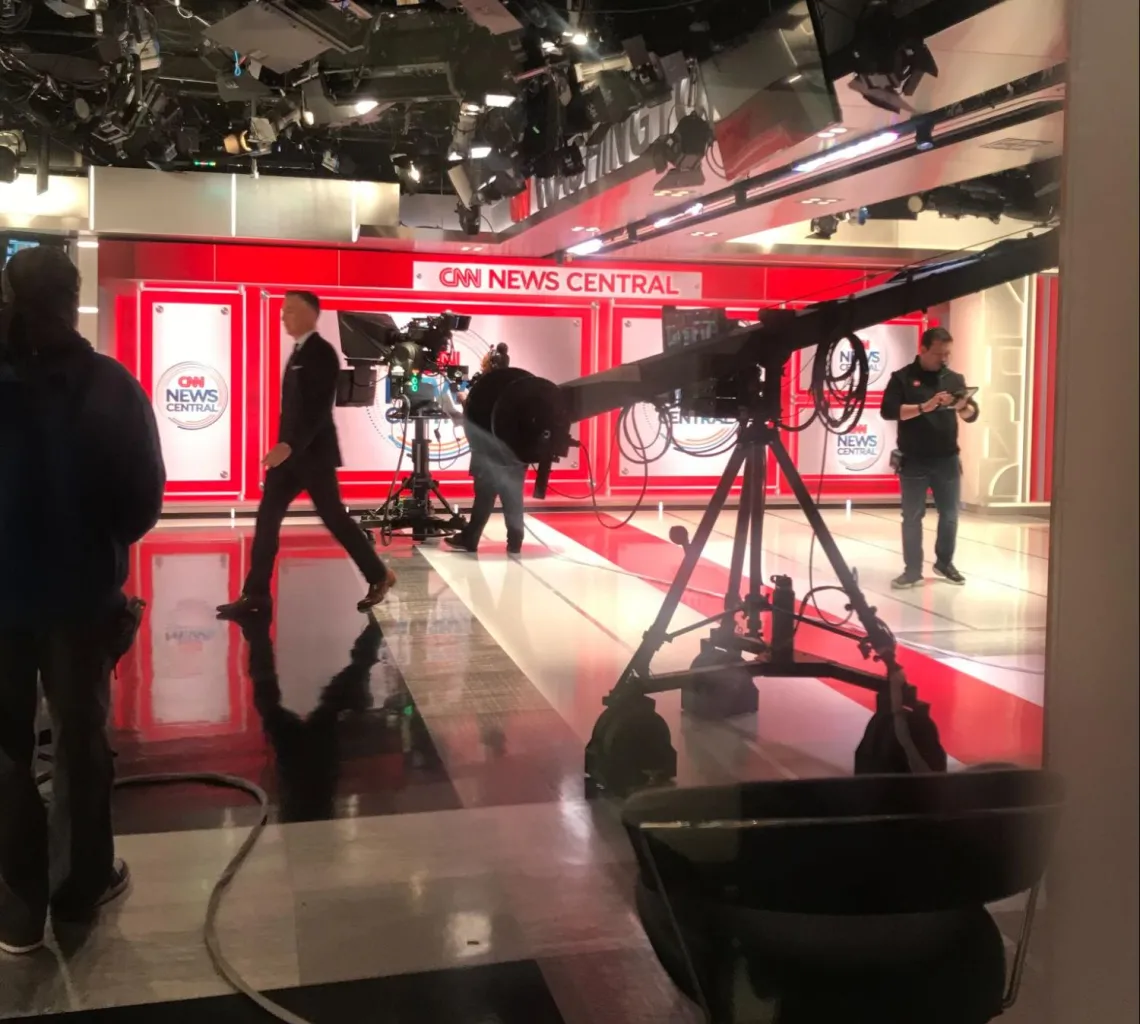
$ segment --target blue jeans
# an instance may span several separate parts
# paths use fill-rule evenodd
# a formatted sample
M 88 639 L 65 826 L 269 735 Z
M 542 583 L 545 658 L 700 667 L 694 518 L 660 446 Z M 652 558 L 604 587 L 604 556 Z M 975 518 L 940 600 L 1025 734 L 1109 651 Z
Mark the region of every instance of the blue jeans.
M 910 575 L 921 575 L 924 561 L 922 521 L 925 515 L 927 493 L 931 491 L 938 516 L 938 523 L 935 546 L 935 561 L 939 566 L 952 563 L 955 551 L 961 488 L 961 466 L 959 457 L 955 455 L 935 458 L 917 458 L 905 455 L 900 473 L 903 549 L 905 570 Z

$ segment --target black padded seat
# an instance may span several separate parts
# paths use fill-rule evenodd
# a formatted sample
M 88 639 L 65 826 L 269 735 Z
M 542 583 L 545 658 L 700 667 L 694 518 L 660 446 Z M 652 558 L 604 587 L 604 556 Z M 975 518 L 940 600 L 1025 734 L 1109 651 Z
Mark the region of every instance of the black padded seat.
M 646 933 L 671 977 L 691 998 L 699 999 L 694 972 L 718 1024 L 741 1021 L 739 977 L 748 977 L 752 995 L 781 1001 L 781 1021 L 866 1021 L 878 1024 L 980 1024 L 1000 1014 L 1006 973 L 1002 939 L 984 905 L 1033 888 L 1043 875 L 1063 796 L 1059 778 L 1047 772 L 1005 768 L 949 774 L 872 776 L 643 792 L 627 802 L 622 815 L 639 861 L 637 905 Z

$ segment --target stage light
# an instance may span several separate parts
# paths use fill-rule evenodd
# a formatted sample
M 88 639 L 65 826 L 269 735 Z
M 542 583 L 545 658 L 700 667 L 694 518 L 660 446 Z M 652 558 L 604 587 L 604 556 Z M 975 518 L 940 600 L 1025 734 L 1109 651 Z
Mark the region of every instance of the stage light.
M 473 159 L 483 159 L 489 157 L 492 151 L 492 147 L 488 145 L 479 145 L 471 147 L 470 156 Z
M 417 183 L 421 181 L 421 173 L 417 167 L 413 164 L 409 166 L 407 173 L 408 176 L 412 181 Z
M 932 135 L 932 129 L 930 124 L 925 122 L 920 124 L 916 127 L 915 134 L 915 148 L 919 151 L 923 152 L 928 151 L 934 148 L 934 141 Z
M 580 256 L 590 255 L 599 251 L 603 248 L 605 243 L 599 238 L 592 238 L 576 244 L 568 248 L 566 252 L 571 255 Z
M 469 101 L 462 103 L 460 108 L 461 114 L 470 115 L 468 116 L 481 114 L 483 109 L 481 105 L 474 102 Z
M 792 170 L 796 173 L 808 173 L 849 160 L 853 160 L 890 146 L 898 140 L 899 134 L 893 131 L 886 131 L 835 147 L 816 157 L 793 165 Z
M 502 94 L 488 93 L 484 99 L 485 105 L 489 108 L 496 108 L 503 109 L 508 108 L 514 104 L 516 97 L 506 94 Z
M 825 215 L 818 218 L 812 219 L 810 223 L 811 232 L 808 237 L 811 238 L 825 240 L 831 239 L 836 232 L 838 228 L 840 221 L 839 217 L 832 215 Z
M 475 236 L 479 234 L 481 229 L 482 213 L 480 205 L 476 204 L 469 207 L 461 200 L 456 204 L 456 213 L 462 231 L 469 236 Z
M 302 119 L 305 125 L 309 126 L 313 126 L 315 122 L 315 117 L 312 111 L 307 109 L 302 112 Z
M 670 165 L 674 167 L 655 186 L 655 193 L 702 186 L 705 182 L 702 165 L 713 141 L 713 130 L 707 120 L 699 114 L 690 113 L 681 118 L 673 132 L 659 140 L 653 151 L 655 169 L 660 173 Z
M 373 99 L 363 99 L 356 102 L 353 107 L 354 113 L 358 116 L 364 116 L 376 109 L 379 104 L 377 100 Z

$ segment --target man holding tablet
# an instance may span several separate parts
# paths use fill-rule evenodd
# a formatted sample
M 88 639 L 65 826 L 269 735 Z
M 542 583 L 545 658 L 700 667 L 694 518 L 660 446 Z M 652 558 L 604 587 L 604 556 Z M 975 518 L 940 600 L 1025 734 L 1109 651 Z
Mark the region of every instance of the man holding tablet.
M 961 467 L 958 442 L 958 422 L 973 423 L 980 413 L 974 397 L 978 388 L 968 387 L 963 376 L 949 369 L 953 339 L 948 329 L 933 326 L 922 334 L 919 354 L 913 363 L 891 374 L 880 409 L 884 419 L 898 421 L 898 444 L 891 461 L 900 476 L 904 572 L 891 583 L 895 589 L 911 588 L 923 582 L 923 522 L 928 492 L 932 493 L 938 516 L 933 572 L 954 585 L 964 585 L 965 579 L 954 564 L 960 497 Z

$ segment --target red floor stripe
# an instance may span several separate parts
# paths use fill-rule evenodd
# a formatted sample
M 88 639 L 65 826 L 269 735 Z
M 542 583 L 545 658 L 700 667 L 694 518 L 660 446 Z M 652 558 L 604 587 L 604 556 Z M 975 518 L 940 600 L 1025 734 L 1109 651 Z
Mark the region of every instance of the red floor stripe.
M 948 754 L 966 764 L 1003 760 L 1027 764 L 1040 763 L 1044 716 L 1041 707 L 986 683 L 917 651 L 902 648 L 898 654 L 911 682 L 917 686 L 922 699 L 929 702 Z M 607 530 L 592 513 L 548 513 L 535 517 L 561 534 L 630 573 L 664 579 L 670 579 L 681 564 L 682 552 L 677 546 L 634 527 Z M 806 653 L 861 667 L 867 667 L 853 644 L 806 624 L 798 631 L 797 646 Z M 693 574 L 692 587 L 717 592 L 727 587 L 728 569 L 703 559 Z M 712 615 L 723 608 L 723 602 L 704 594 L 688 593 L 684 602 L 699 614 Z M 826 684 L 866 707 L 873 708 L 874 696 L 866 690 L 825 679 Z M 604 513 L 602 518 L 612 526 L 619 521 Z M 646 608 L 647 627 L 654 610 Z M 653 584 L 664 593 L 666 586 Z

